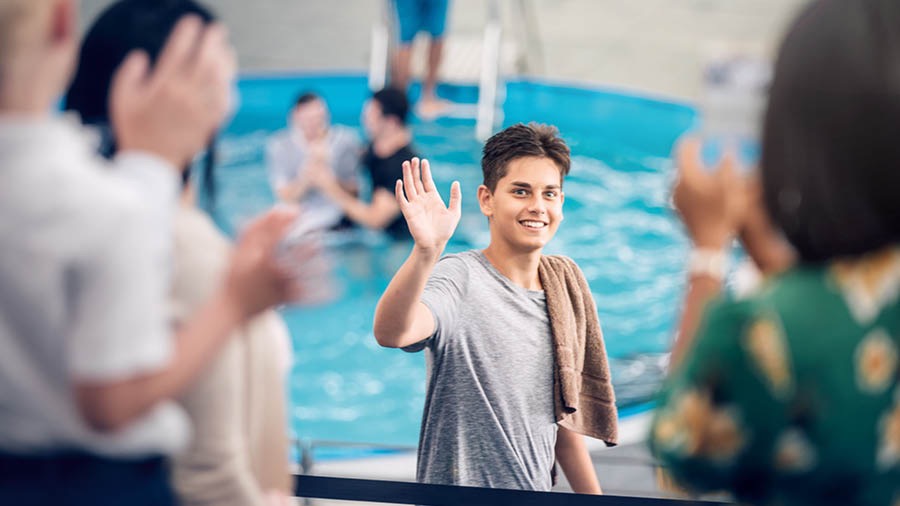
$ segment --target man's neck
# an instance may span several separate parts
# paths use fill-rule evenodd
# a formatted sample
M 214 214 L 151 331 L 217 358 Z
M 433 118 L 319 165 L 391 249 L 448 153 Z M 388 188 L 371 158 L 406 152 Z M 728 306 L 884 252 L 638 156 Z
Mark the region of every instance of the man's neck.
M 48 117 L 53 109 L 55 103 L 61 91 L 61 71 L 52 67 L 55 62 L 49 62 L 39 59 L 36 55 L 34 60 L 28 61 L 23 55 L 16 58 L 10 58 L 0 70 L 0 114 L 27 117 Z
M 409 144 L 410 140 L 410 136 L 409 132 L 406 128 L 400 127 L 398 128 L 390 128 L 381 133 L 377 138 L 373 139 L 373 147 L 375 154 L 383 158 L 389 157 L 405 146 Z
M 514 251 L 506 245 L 493 240 L 483 252 L 485 256 L 492 265 L 515 285 L 531 290 L 543 290 L 538 273 L 538 270 L 542 253 L 541 249 L 525 252 Z

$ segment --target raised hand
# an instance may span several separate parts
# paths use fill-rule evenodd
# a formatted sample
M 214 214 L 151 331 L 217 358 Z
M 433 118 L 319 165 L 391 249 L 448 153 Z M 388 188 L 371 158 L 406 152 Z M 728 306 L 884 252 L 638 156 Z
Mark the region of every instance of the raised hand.
M 461 216 L 461 192 L 459 182 L 454 182 L 451 187 L 449 205 L 445 205 L 434 183 L 428 160 L 414 158 L 403 163 L 403 181 L 397 180 L 395 191 L 396 198 L 417 248 L 439 254 L 453 234 Z
M 292 273 L 280 262 L 276 255 L 276 249 L 297 217 L 297 209 L 288 207 L 279 207 L 254 220 L 246 228 L 240 235 L 233 254 L 229 271 L 225 283 L 228 295 L 235 304 L 243 317 L 247 318 L 261 311 L 292 299 Z
M 137 50 L 129 55 L 114 75 L 110 95 L 110 108 L 112 124 L 120 150 L 138 150 L 153 153 L 167 160 L 178 169 L 185 168 L 195 155 L 204 148 L 226 117 L 230 104 L 231 84 L 236 74 L 236 59 L 224 27 L 217 24 L 205 25 L 197 16 L 189 15 L 177 22 L 152 71 L 147 53 Z
M 682 141 L 677 148 L 676 161 L 678 169 L 678 179 L 673 190 L 673 202 L 694 244 L 699 247 L 718 249 L 726 247 L 735 236 L 745 220 L 749 199 L 746 180 L 737 172 L 733 155 L 726 155 L 719 167 L 712 173 L 703 168 L 701 156 L 701 144 L 698 139 L 689 138 Z

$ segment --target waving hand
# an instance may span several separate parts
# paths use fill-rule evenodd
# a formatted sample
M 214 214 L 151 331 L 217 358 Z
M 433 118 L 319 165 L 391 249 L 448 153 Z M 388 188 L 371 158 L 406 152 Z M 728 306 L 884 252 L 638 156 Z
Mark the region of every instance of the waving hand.
M 411 234 L 418 248 L 440 253 L 453 234 L 461 216 L 461 192 L 459 182 L 454 182 L 451 187 L 449 205 L 445 205 L 435 185 L 431 174 L 429 161 L 414 158 L 403 163 L 403 180 L 396 183 L 395 194 L 402 213 L 407 222 Z

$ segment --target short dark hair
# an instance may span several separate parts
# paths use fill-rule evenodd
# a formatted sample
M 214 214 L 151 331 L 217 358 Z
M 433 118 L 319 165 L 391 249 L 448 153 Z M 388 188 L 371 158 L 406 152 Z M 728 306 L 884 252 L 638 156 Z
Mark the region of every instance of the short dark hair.
M 294 103 L 294 108 L 298 107 L 305 104 L 321 99 L 321 96 L 311 91 L 305 91 L 299 94 Z
M 78 111 L 85 123 L 105 123 L 109 121 L 108 98 L 112 76 L 131 50 L 142 49 L 148 53 L 151 62 L 155 62 L 170 33 L 179 19 L 188 14 L 198 15 L 206 24 L 216 19 L 210 10 L 192 0 L 121 0 L 108 7 L 91 26 L 82 43 L 78 68 L 65 98 L 66 109 Z
M 404 126 L 407 122 L 409 107 L 409 103 L 405 92 L 397 88 L 389 87 L 378 91 L 372 95 L 372 99 L 380 105 L 383 116 L 395 116 Z
M 765 205 L 772 219 L 805 262 L 821 262 L 841 256 L 857 255 L 900 241 L 900 236 L 900 68 L 900 4 L 896 0 L 820 0 L 808 6 L 793 24 L 779 51 L 763 131 L 761 170 Z
M 516 159 L 526 157 L 539 157 L 548 158 L 556 164 L 563 179 L 570 171 L 570 149 L 560 135 L 556 126 L 534 123 L 525 124 L 521 123 L 513 125 L 494 135 L 484 144 L 482 160 L 483 183 L 491 192 L 495 191 L 498 181 L 506 175 L 509 163 Z

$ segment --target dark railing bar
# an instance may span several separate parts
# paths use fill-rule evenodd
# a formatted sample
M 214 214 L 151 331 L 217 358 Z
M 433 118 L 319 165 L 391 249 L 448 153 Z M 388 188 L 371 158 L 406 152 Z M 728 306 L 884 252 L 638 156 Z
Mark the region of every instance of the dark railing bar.
M 295 493 L 297 497 L 397 504 L 412 504 L 426 506 L 452 506 L 463 505 L 480 506 L 485 505 L 548 506 L 568 505 L 601 506 L 685 506 L 696 505 L 713 506 L 727 503 L 655 498 L 631 497 L 606 495 L 598 496 L 556 492 L 542 492 L 426 484 L 403 482 L 295 475 Z

